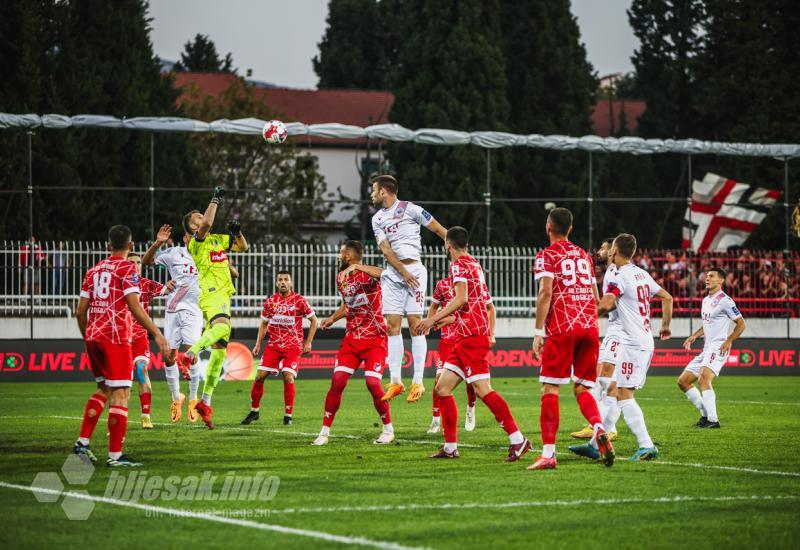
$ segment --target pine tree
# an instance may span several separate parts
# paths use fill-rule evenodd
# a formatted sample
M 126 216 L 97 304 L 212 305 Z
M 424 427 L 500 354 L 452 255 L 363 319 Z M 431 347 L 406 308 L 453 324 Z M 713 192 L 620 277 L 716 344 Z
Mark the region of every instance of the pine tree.
M 505 65 L 499 42 L 499 6 L 497 1 L 470 1 L 410 2 L 406 4 L 406 16 L 414 20 L 406 25 L 410 30 L 401 48 L 396 70 L 392 77 L 395 100 L 389 120 L 410 128 L 446 128 L 460 130 L 503 130 L 507 128 L 508 107 Z M 481 201 L 485 189 L 486 150 L 472 146 L 450 146 L 442 147 L 408 144 L 392 144 L 388 155 L 397 172 L 402 195 L 423 203 L 427 201 Z M 451 204 L 446 208 L 432 204 L 429 208 L 446 226 L 460 224 L 468 228 L 476 245 L 485 242 L 485 209 L 483 205 L 462 206 Z M 502 223 L 493 230 L 493 243 L 510 243 L 514 232 L 514 220 L 501 209 L 494 211 L 495 219 L 503 214 Z M 502 162 L 502 152 L 493 155 L 493 179 L 496 183 L 495 192 L 502 195 L 508 182 L 498 169 Z
M 184 45 L 184 50 L 181 54 L 181 60 L 175 65 L 175 69 L 179 71 L 237 73 L 236 69 L 233 66 L 232 54 L 229 52 L 224 59 L 220 59 L 214 42 L 206 35 L 198 33 L 195 37 L 193 41 L 187 41 Z

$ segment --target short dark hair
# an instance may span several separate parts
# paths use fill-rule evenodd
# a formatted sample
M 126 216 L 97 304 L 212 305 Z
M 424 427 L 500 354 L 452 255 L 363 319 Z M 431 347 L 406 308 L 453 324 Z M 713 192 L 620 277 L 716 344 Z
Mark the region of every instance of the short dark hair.
M 609 247 L 612 246 L 615 239 L 613 237 L 609 237 L 602 240 L 601 246 L 603 244 L 607 244 Z
M 573 223 L 573 216 L 570 210 L 562 207 L 558 207 L 549 212 L 548 217 L 552 230 L 559 235 L 564 236 L 568 235 Z
M 280 270 L 276 273 L 276 277 L 282 275 L 287 275 L 291 277 L 292 276 L 290 271 L 286 270 Z
M 377 183 L 379 187 L 384 189 L 396 195 L 399 190 L 399 184 L 393 176 L 389 175 L 379 175 L 372 180 L 373 183 Z
M 108 240 L 112 250 L 117 251 L 126 249 L 131 241 L 132 233 L 130 227 L 123 225 L 116 225 L 111 227 L 108 233 Z
M 363 246 L 361 242 L 356 240 L 345 240 L 342 245 L 346 248 L 351 250 L 356 253 L 359 259 L 362 257 L 363 251 Z
M 446 240 L 450 242 L 453 247 L 460 250 L 466 249 L 469 243 L 469 233 L 464 227 L 458 226 L 452 226 L 447 231 L 446 236 Z
M 189 225 L 192 215 L 196 213 L 200 213 L 200 210 L 192 210 L 183 217 L 182 224 L 184 230 L 186 234 L 192 234 L 192 231 Z
M 725 270 L 723 268 L 717 267 L 715 266 L 708 269 L 707 272 L 715 272 L 723 279 L 725 279 L 727 274 Z
M 627 258 L 632 258 L 636 251 L 637 247 L 637 242 L 635 236 L 631 234 L 622 233 L 614 239 L 614 244 L 621 255 Z

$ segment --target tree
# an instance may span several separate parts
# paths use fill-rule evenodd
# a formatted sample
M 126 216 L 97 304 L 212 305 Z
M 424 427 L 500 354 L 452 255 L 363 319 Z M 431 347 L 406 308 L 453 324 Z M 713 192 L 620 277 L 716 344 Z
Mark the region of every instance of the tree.
M 231 73 L 235 74 L 237 71 L 233 66 L 233 61 L 231 52 L 227 53 L 224 59 L 220 59 L 214 42 L 206 35 L 197 33 L 193 41 L 187 41 L 184 45 L 184 51 L 182 52 L 180 61 L 176 63 L 175 69 L 179 71 L 202 72 L 216 72 Z
M 177 96 L 170 79 L 162 76 L 150 42 L 145 0 L 121 0 L 112 4 L 98 0 L 79 0 L 60 2 L 55 1 L 2 3 L 0 18 L 4 39 L 0 46 L 0 61 L 3 65 L 3 109 L 10 112 L 107 114 L 120 117 L 180 115 L 175 103 Z M 37 130 L 33 139 L 34 187 L 85 187 L 86 191 L 73 189 L 39 190 L 34 193 L 35 235 L 41 239 L 103 239 L 109 226 L 121 222 L 131 226 L 136 240 L 150 238 L 150 136 L 138 131 L 94 129 Z M 184 136 L 157 136 L 155 158 L 156 185 L 168 182 L 171 187 L 181 187 L 196 179 Z M 0 132 L 0 176 L 10 181 L 12 188 L 23 189 L 27 186 L 27 161 L 25 133 L 20 131 Z M 0 238 L 25 238 L 28 233 L 28 202 L 18 202 L 19 194 L 4 212 Z M 156 201 L 156 215 L 166 217 L 174 209 L 164 201 Z M 180 200 L 180 195 L 172 192 L 170 200 Z M 13 62 L 22 53 L 21 62 Z M 112 190 L 97 191 L 101 186 Z
M 304 240 L 300 232 L 305 225 L 323 223 L 332 210 L 330 204 L 322 201 L 327 195 L 325 181 L 318 171 L 317 158 L 307 153 L 302 153 L 290 140 L 279 146 L 269 146 L 260 138 L 249 135 L 206 133 L 193 135 L 192 140 L 203 185 L 209 187 L 222 181 L 231 192 L 218 216 L 220 227 L 225 219 L 239 218 L 251 241 L 264 240 L 271 242 L 296 242 Z M 235 119 L 250 117 L 271 119 L 277 116 L 256 93 L 255 88 L 246 84 L 243 79 L 237 77 L 226 91 L 218 97 L 201 96 L 197 87 L 191 88 L 185 105 L 188 117 L 204 120 L 224 118 Z
M 326 32 L 318 46 L 319 54 L 312 59 L 314 70 L 319 78 L 318 87 L 323 88 L 342 88 L 385 89 L 387 85 L 387 77 L 389 65 L 385 56 L 386 50 L 385 24 L 380 3 L 375 0 L 330 0 L 328 8 L 327 25 Z
M 499 5 L 497 1 L 470 0 L 458 2 L 408 2 L 405 6 L 406 17 L 414 18 L 402 47 L 392 81 L 395 100 L 390 116 L 392 121 L 410 128 L 436 127 L 463 130 L 502 130 L 507 128 L 508 106 L 505 64 L 499 42 Z M 392 144 L 389 149 L 389 157 L 397 172 L 401 186 L 401 193 L 423 203 L 427 201 L 481 201 L 485 189 L 486 150 L 471 146 L 443 147 L 408 144 Z M 464 224 L 471 233 L 474 244 L 485 242 L 485 209 L 483 205 L 450 205 L 444 210 L 431 209 L 445 225 Z M 514 232 L 514 222 L 502 204 L 495 212 L 495 216 L 503 216 L 503 222 L 495 228 L 493 242 L 510 243 Z M 502 195 L 508 183 L 500 171 L 504 153 L 498 150 L 492 157 L 496 191 Z

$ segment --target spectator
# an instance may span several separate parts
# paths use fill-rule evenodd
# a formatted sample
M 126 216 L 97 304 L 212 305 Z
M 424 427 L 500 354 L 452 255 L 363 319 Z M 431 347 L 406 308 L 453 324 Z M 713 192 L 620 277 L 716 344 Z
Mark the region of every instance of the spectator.
M 50 256 L 50 264 L 52 268 L 52 294 L 56 295 L 60 295 L 65 293 L 67 270 L 69 266 L 69 256 L 67 252 L 64 248 L 64 242 L 60 241 L 57 249 L 52 252 Z
M 29 295 L 30 285 L 32 285 L 34 295 L 41 295 L 41 269 L 45 263 L 45 255 L 40 245 L 34 236 L 31 236 L 31 240 L 23 245 L 20 249 L 18 260 L 19 267 L 22 282 L 20 291 L 21 295 L 25 296 Z M 30 257 L 31 248 L 33 252 L 33 258 Z M 28 261 L 32 261 L 31 265 Z

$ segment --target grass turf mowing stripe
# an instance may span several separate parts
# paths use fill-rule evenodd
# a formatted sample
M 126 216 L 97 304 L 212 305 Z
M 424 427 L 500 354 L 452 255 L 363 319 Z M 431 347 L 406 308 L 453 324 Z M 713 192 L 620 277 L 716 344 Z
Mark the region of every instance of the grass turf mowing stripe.
M 562 507 L 592 505 L 662 504 L 686 502 L 723 502 L 796 500 L 800 497 L 792 495 L 748 495 L 743 496 L 671 496 L 651 498 L 595 499 L 538 501 L 529 501 L 502 503 L 481 503 L 475 502 L 461 503 L 421 504 L 416 503 L 395 505 L 387 505 L 304 508 L 268 509 L 269 514 L 335 513 L 346 512 L 368 512 L 391 511 L 426 510 L 495 509 L 537 507 Z
M 174 515 L 178 514 L 183 517 L 215 522 L 243 527 L 292 535 L 351 545 L 367 546 L 387 550 L 402 550 L 415 549 L 421 547 L 410 547 L 392 542 L 379 541 L 361 537 L 353 537 L 330 534 L 325 532 L 294 528 L 226 517 L 214 514 L 189 511 L 177 511 L 173 509 L 104 497 L 88 495 L 69 491 L 60 491 L 51 489 L 37 488 L 0 481 L 0 487 L 31 492 L 67 496 L 78 499 L 137 509 L 147 512 L 169 515 Z

